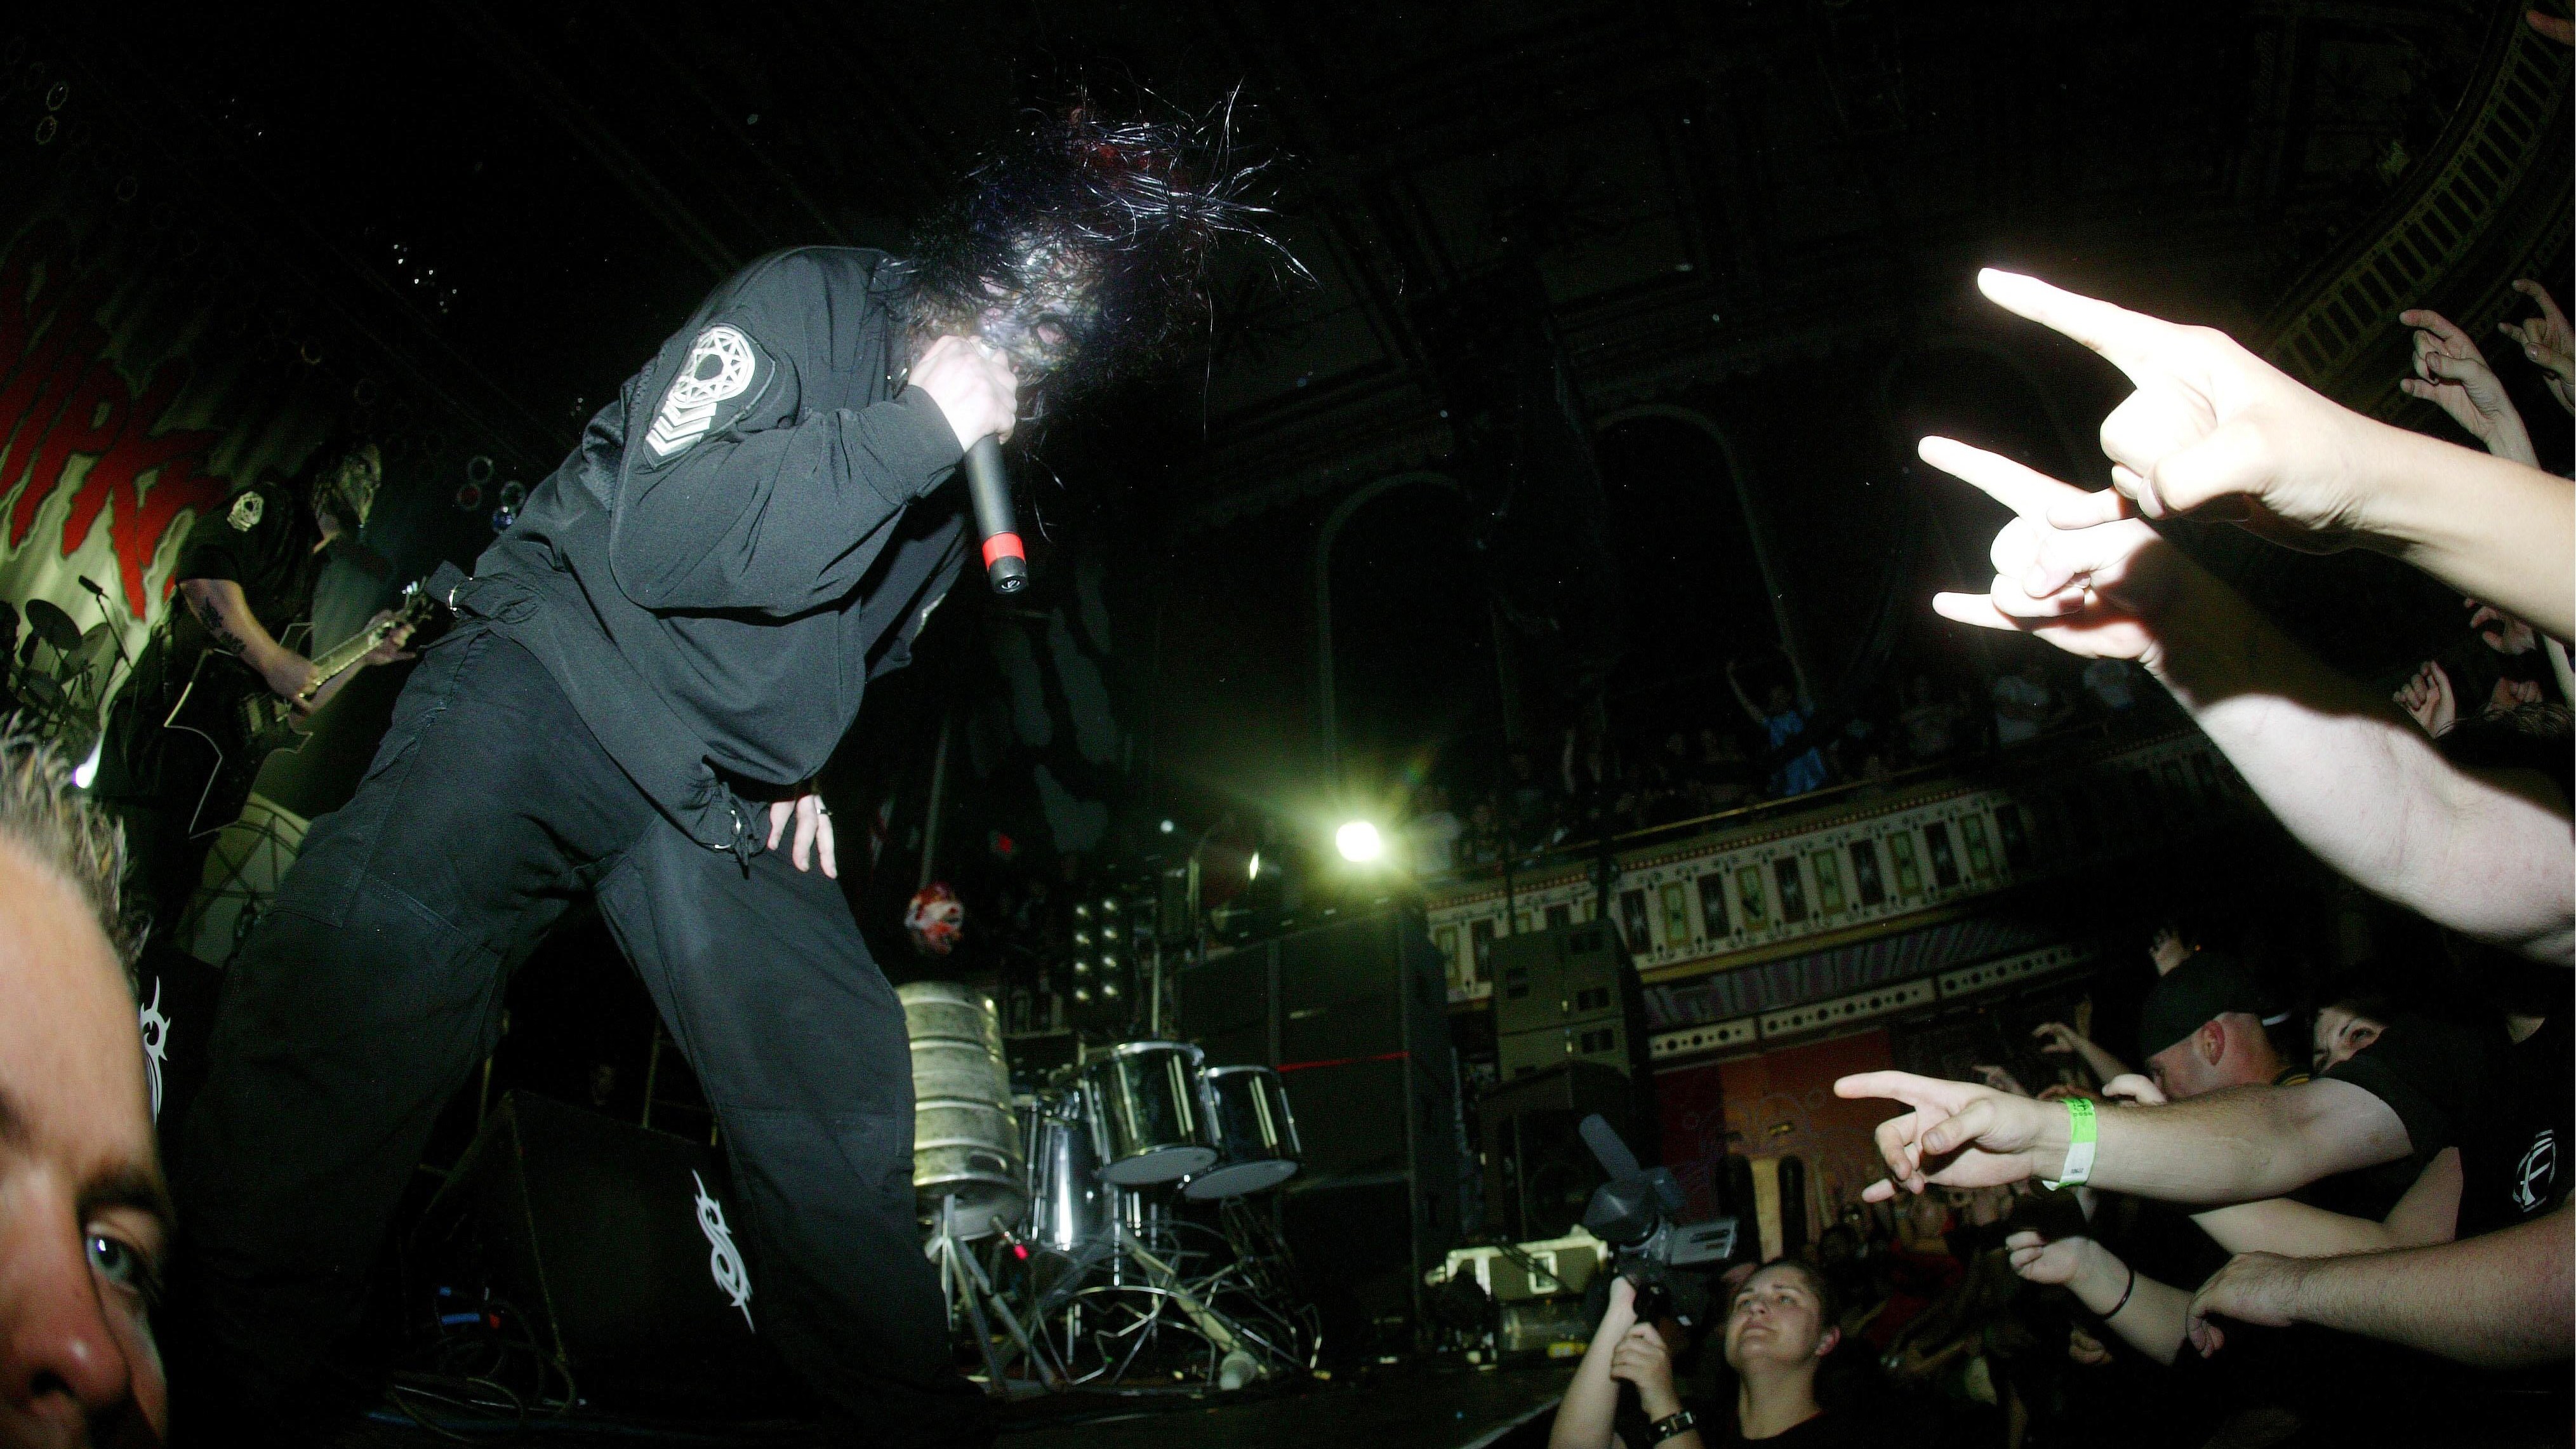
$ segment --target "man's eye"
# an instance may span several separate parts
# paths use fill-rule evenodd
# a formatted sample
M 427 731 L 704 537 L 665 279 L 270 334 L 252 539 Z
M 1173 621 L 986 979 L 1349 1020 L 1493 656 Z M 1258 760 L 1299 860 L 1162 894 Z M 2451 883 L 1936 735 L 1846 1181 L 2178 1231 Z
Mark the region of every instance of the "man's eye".
M 88 1239 L 88 1252 L 94 1268 L 109 1281 L 132 1292 L 148 1295 L 157 1289 L 151 1264 L 139 1250 L 118 1238 L 102 1233 L 92 1233 Z

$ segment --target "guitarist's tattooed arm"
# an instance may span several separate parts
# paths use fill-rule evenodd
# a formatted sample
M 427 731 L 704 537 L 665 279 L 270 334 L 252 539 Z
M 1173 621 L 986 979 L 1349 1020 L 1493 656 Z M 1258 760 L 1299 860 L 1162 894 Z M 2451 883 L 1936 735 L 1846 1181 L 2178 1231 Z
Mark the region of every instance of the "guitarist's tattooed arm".
M 214 639 L 216 645 L 225 652 L 238 655 L 244 652 L 245 644 L 226 624 L 221 611 L 215 604 L 207 581 L 189 580 L 180 585 L 181 594 L 193 613 Z
M 242 662 L 256 671 L 276 694 L 290 699 L 312 686 L 314 670 L 309 660 L 279 644 L 251 611 L 239 583 L 229 579 L 190 579 L 179 582 L 178 590 L 196 616 L 223 647 L 237 652 Z

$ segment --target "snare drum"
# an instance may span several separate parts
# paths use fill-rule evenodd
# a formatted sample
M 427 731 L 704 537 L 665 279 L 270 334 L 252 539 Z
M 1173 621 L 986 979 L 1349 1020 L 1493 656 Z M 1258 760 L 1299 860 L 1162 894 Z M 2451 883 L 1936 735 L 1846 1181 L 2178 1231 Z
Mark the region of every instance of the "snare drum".
M 1300 1171 L 1302 1153 L 1282 1081 L 1274 1070 L 1259 1065 L 1208 1068 L 1202 1074 L 1209 1117 L 1214 1125 L 1220 1156 L 1217 1165 L 1188 1179 L 1183 1194 L 1193 1200 L 1228 1199 L 1278 1186 Z
M 1025 1172 L 997 1024 L 989 1002 L 963 985 L 945 982 L 914 982 L 897 988 L 907 1019 L 915 1100 L 914 1182 L 926 1220 L 935 1220 L 942 1199 L 955 1199 L 954 1231 L 961 1239 L 976 1239 L 1017 1221 L 1026 1205 Z
M 1170 1182 L 1204 1171 L 1218 1160 L 1218 1153 L 1202 1096 L 1200 1048 L 1187 1043 L 1147 1041 L 1122 1044 L 1082 1068 L 1082 1091 L 1102 1180 L 1118 1186 L 1131 1187 Z

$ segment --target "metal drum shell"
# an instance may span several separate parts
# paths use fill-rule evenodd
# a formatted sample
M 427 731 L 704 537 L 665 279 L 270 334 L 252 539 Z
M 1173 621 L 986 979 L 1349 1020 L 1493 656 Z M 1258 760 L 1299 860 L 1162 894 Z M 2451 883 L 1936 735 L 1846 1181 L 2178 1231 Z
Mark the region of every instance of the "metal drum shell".
M 1275 1070 L 1257 1065 L 1207 1068 L 1201 1073 L 1209 1116 L 1222 1154 L 1217 1163 L 1184 1184 L 1184 1197 L 1202 1201 L 1232 1198 L 1277 1187 L 1302 1170 L 1302 1151 L 1283 1081 Z
M 1219 1157 L 1200 1084 L 1202 1053 L 1194 1044 L 1145 1040 L 1123 1044 L 1082 1067 L 1082 1093 L 1103 1180 L 1120 1187 L 1136 1187 L 1176 1181 L 1209 1168 Z
M 1024 1151 L 1028 1167 L 1029 1216 L 1026 1236 L 1035 1246 L 1071 1254 L 1106 1230 L 1111 1193 L 1098 1182 L 1095 1147 L 1079 1091 L 1070 1091 L 1032 1103 L 1025 1122 Z

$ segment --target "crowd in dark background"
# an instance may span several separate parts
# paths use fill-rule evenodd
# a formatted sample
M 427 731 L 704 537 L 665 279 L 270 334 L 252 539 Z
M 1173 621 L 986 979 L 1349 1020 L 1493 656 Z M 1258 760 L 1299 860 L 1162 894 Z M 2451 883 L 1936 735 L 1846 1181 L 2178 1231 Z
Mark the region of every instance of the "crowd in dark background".
M 1798 694 L 1785 666 L 1771 660 L 1728 672 L 1745 682 L 1736 709 L 1718 715 L 1658 710 L 1628 728 L 1566 726 L 1552 751 L 1512 745 L 1493 758 L 1454 761 L 1415 793 L 1402 827 L 1415 874 L 1428 878 L 1483 869 L 1643 831 L 1675 826 L 1843 785 L 1876 783 L 2083 724 L 2125 729 L 2147 718 L 2172 718 L 2141 673 L 2124 661 L 2102 660 L 2071 669 L 2033 650 L 2015 671 L 1973 681 L 1926 669 L 1912 672 L 1858 709 L 1824 712 Z

